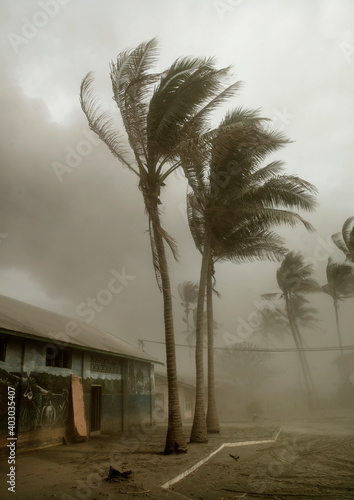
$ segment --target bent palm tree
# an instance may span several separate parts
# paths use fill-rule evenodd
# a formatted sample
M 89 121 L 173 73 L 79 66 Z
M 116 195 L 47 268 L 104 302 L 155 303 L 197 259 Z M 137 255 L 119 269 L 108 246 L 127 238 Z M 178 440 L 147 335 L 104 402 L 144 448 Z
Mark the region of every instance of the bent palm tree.
M 300 253 L 289 252 L 285 257 L 276 275 L 279 287 L 282 291 L 282 294 L 285 301 L 287 315 L 289 320 L 289 324 L 297 350 L 304 378 L 307 394 L 309 407 L 313 409 L 315 396 L 316 395 L 309 366 L 303 348 L 303 343 L 298 326 L 298 318 L 297 314 L 301 314 L 300 309 L 305 313 L 304 304 L 304 295 L 321 291 L 319 284 L 312 278 L 313 270 L 312 264 L 306 264 L 303 257 Z M 312 311 L 307 312 L 312 316 Z
M 346 260 L 354 262 L 354 216 L 348 218 L 343 225 L 341 233 L 339 232 L 332 235 L 332 239 L 336 246 L 343 252 L 346 257 Z
M 124 51 L 119 54 L 116 62 L 112 62 L 110 68 L 113 96 L 121 114 L 129 145 L 124 142 L 107 113 L 101 112 L 99 104 L 92 87 L 93 78 L 90 73 L 82 80 L 80 96 L 81 106 L 91 128 L 107 146 L 120 163 L 136 175 L 149 221 L 149 230 L 154 269 L 159 287 L 163 294 L 168 388 L 169 413 L 165 452 L 186 451 L 186 442 L 182 426 L 178 395 L 171 288 L 165 250 L 165 242 L 177 259 L 177 251 L 175 242 L 162 226 L 160 218 L 160 196 L 169 175 L 180 166 L 178 151 L 181 144 L 193 133 L 203 132 L 206 126 L 209 113 L 227 98 L 233 95 L 237 88 L 235 84 L 226 86 L 224 82 L 229 72 L 228 68 L 219 70 L 215 68 L 212 59 L 182 58 L 175 61 L 170 68 L 161 73 L 153 73 L 152 69 L 157 61 L 157 41 L 153 39 L 131 50 Z
M 354 295 L 354 266 L 348 262 L 340 263 L 335 263 L 332 258 L 329 258 L 326 269 L 327 279 L 327 283 L 322 288 L 323 291 L 332 297 L 335 311 L 336 324 L 338 339 L 341 355 L 343 355 L 343 350 L 339 317 L 339 302 Z
M 206 442 L 206 427 L 204 402 L 203 352 L 202 348 L 203 330 L 203 310 L 206 282 L 215 262 L 226 260 L 241 262 L 264 258 L 279 259 L 286 251 L 281 237 L 268 229 L 272 226 L 286 224 L 293 226 L 300 221 L 308 230 L 313 228 L 298 213 L 288 210 L 292 208 L 311 210 L 315 206 L 314 186 L 295 176 L 284 175 L 281 162 L 274 162 L 262 167 L 263 161 L 267 155 L 283 146 L 288 141 L 280 134 L 265 128 L 263 118 L 255 111 L 240 108 L 227 114 L 220 126 L 203 137 L 202 147 L 197 148 L 191 143 L 191 151 L 184 151 L 183 165 L 191 190 L 187 197 L 187 211 L 190 229 L 196 245 L 202 254 L 197 312 L 197 336 L 196 359 L 197 378 L 196 397 L 196 408 L 191 436 L 191 441 Z M 219 427 L 214 396 L 214 383 L 210 381 L 208 404 L 208 429 L 217 431 Z M 213 374 L 213 354 L 208 355 L 209 369 Z

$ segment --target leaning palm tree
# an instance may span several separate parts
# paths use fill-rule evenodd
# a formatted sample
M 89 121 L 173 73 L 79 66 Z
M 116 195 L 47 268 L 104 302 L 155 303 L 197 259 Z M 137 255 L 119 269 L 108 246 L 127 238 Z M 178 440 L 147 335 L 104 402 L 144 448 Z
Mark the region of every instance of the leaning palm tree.
M 128 145 L 123 139 L 116 129 L 112 120 L 107 113 L 101 111 L 98 100 L 93 90 L 93 77 L 90 72 L 82 81 L 80 96 L 81 106 L 91 128 L 108 147 L 115 158 L 136 175 L 149 221 L 149 230 L 154 269 L 159 287 L 163 294 L 169 410 L 168 427 L 164 452 L 186 451 L 186 442 L 183 430 L 180 411 L 178 393 L 171 288 L 166 257 L 165 243 L 169 246 L 175 258 L 177 258 L 177 250 L 175 242 L 162 226 L 159 207 L 161 203 L 160 197 L 169 175 L 180 167 L 179 148 L 183 142 L 194 134 L 203 133 L 207 128 L 209 115 L 221 102 L 235 94 L 237 84 L 226 85 L 226 79 L 230 73 L 228 68 L 216 69 L 212 59 L 189 58 L 179 58 L 165 72 L 157 73 L 152 71 L 157 62 L 157 41 L 153 39 L 131 50 L 124 51 L 119 54 L 116 61 L 111 63 L 110 71 L 113 93 L 113 98 L 119 109 L 128 141 Z
M 349 262 L 339 263 L 335 263 L 331 257 L 329 257 L 326 269 L 327 279 L 327 283 L 322 288 L 323 291 L 332 297 L 335 312 L 336 324 L 338 339 L 341 355 L 343 355 L 343 350 L 339 317 L 339 302 L 345 299 L 354 296 L 354 266 Z
M 339 232 L 332 235 L 332 239 L 336 246 L 343 252 L 345 256 L 348 261 L 354 262 L 354 216 L 350 217 L 344 222 L 341 233 Z
M 299 320 L 301 305 L 304 313 L 304 296 L 309 293 L 321 292 L 321 288 L 317 282 L 312 276 L 313 272 L 313 267 L 311 263 L 306 263 L 301 253 L 289 252 L 285 257 L 276 275 L 279 287 L 282 291 L 282 295 L 285 301 L 286 310 L 292 335 L 297 349 L 302 370 L 307 393 L 309 407 L 313 408 L 315 402 L 316 396 L 315 388 L 313 384 L 312 377 L 304 350 L 303 341 L 299 329 Z
M 313 228 L 297 213 L 289 209 L 313 210 L 315 202 L 314 195 L 315 187 L 296 176 L 284 175 L 281 162 L 273 162 L 265 166 L 261 165 L 268 154 L 274 152 L 288 142 L 283 135 L 267 128 L 258 112 L 240 108 L 227 114 L 218 128 L 210 132 L 195 144 L 190 140 L 190 151 L 184 151 L 183 166 L 191 188 L 187 198 L 187 211 L 190 229 L 196 245 L 202 254 L 197 311 L 196 380 L 196 407 L 191 436 L 191 441 L 205 442 L 207 427 L 204 408 L 203 341 L 203 311 L 205 290 L 208 279 L 215 263 L 225 260 L 240 262 L 266 258 L 277 259 L 286 252 L 281 237 L 270 230 L 271 226 L 286 224 L 293 226 L 299 222 L 303 223 L 308 230 Z M 212 381 L 208 399 L 208 421 L 210 430 L 218 430 L 218 424 L 213 385 Z M 214 359 L 211 353 L 208 357 L 209 363 Z M 209 364 L 209 370 L 214 371 Z

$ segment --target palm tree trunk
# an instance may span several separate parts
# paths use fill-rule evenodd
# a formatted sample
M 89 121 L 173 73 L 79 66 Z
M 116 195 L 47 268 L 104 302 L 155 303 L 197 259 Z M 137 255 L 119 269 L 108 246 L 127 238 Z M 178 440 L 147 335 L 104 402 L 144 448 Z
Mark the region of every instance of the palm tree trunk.
M 208 441 L 207 436 L 207 431 L 205 411 L 204 376 L 204 302 L 210 256 L 211 243 L 210 240 L 210 229 L 207 227 L 205 231 L 204 240 L 204 244 L 199 286 L 197 309 L 196 340 L 196 351 L 195 355 L 196 363 L 196 390 L 195 409 L 190 441 L 195 442 L 204 443 Z
M 189 314 L 190 310 L 188 306 L 187 305 L 185 312 L 186 312 L 186 316 L 187 332 L 187 341 L 189 345 L 189 356 L 191 359 L 192 352 L 192 348 L 190 342 L 190 331 L 189 318 Z
M 208 269 L 207 284 L 207 316 L 208 338 L 208 397 L 207 420 L 207 433 L 220 433 L 220 428 L 218 414 L 216 405 L 215 390 L 215 381 L 214 358 L 214 341 L 213 318 L 212 286 L 212 263 L 210 258 Z
M 338 308 L 339 310 L 338 301 L 335 297 L 333 300 L 334 302 L 335 313 L 336 321 L 337 332 L 341 356 L 343 356 L 343 347 L 342 343 L 340 327 L 339 318 L 339 313 Z
M 161 278 L 164 308 L 164 315 L 166 354 L 167 373 L 168 385 L 168 426 L 164 452 L 167 454 L 175 452 L 187 452 L 187 446 L 182 423 L 179 400 L 177 376 L 174 330 L 173 321 L 172 296 L 164 243 L 161 235 L 156 226 L 160 222 L 157 204 L 153 209 L 154 220 L 153 227 L 153 231 L 157 254 Z
M 308 377 L 308 373 L 306 367 L 306 363 L 304 359 L 303 354 L 299 340 L 298 336 L 298 332 L 296 326 L 296 321 L 294 317 L 292 308 L 291 303 L 291 299 L 286 293 L 285 297 L 286 303 L 286 308 L 289 320 L 289 324 L 297 350 L 303 374 L 307 395 L 308 401 L 308 405 L 310 409 L 313 407 L 312 394 L 310 383 Z
M 294 324 L 297 334 L 298 342 L 301 350 L 301 354 L 303 358 L 305 370 L 306 370 L 308 380 L 310 389 L 311 397 L 309 407 L 310 405 L 310 409 L 315 409 L 318 405 L 318 396 L 312 376 L 311 372 L 304 348 L 300 332 L 297 323 L 295 316 L 294 318 Z

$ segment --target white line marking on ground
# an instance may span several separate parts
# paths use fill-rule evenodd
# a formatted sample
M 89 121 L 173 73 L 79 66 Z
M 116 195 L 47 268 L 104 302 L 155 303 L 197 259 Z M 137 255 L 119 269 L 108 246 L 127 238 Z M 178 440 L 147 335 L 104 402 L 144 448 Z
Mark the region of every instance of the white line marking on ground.
M 186 470 L 169 481 L 168 481 L 161 486 L 162 489 L 169 489 L 170 487 L 194 472 L 204 464 L 225 447 L 229 447 L 244 446 L 258 444 L 274 443 L 278 439 L 281 429 L 279 429 L 273 439 L 266 440 L 250 441 L 239 442 L 231 443 L 224 443 L 206 457 L 195 464 L 191 467 Z

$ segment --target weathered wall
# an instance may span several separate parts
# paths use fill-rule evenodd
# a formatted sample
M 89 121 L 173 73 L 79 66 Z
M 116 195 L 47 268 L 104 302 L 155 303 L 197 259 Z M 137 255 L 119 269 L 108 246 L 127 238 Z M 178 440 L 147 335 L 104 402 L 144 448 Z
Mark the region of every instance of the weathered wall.
M 157 422 L 167 422 L 168 416 L 168 393 L 167 378 L 162 376 L 156 375 L 155 378 L 155 418 Z M 195 389 L 182 383 L 178 383 L 178 388 L 180 408 L 182 421 L 189 422 L 193 420 L 195 399 Z
M 62 442 L 64 436 L 69 440 L 74 438 L 71 387 L 71 376 L 76 375 L 82 378 L 86 421 L 89 435 L 91 426 L 92 410 L 92 386 L 100 387 L 100 432 L 109 433 L 119 433 L 128 428 L 152 421 L 153 403 L 153 366 L 148 363 L 125 359 L 115 356 L 103 355 L 72 349 L 71 368 L 60 368 L 46 365 L 46 343 L 8 336 L 5 362 L 0 360 L 0 440 L 5 443 L 7 435 L 7 393 L 9 384 L 16 389 L 17 406 L 16 404 L 18 441 L 19 446 L 37 446 L 52 442 Z
M 150 369 L 151 365 L 147 363 L 130 360 L 125 360 L 127 377 L 127 419 L 129 427 L 149 422 L 151 423 L 152 417 L 153 405 L 152 407 L 153 399 L 152 395 L 154 390 L 153 383 L 153 371 Z

